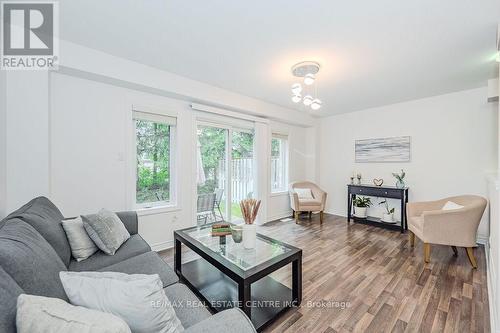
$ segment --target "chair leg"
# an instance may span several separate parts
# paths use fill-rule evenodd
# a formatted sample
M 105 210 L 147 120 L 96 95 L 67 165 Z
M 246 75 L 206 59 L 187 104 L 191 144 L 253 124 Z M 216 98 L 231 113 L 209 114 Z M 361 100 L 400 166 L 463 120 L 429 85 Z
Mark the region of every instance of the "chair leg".
M 312 219 L 312 212 L 311 211 L 307 214 L 309 215 L 309 219 Z
M 427 263 L 431 262 L 430 261 L 431 245 L 428 243 L 424 243 L 424 261 Z
M 457 255 L 458 257 L 458 251 L 456 247 L 457 246 L 451 246 L 452 249 L 454 253 L 455 258 Z
M 297 211 L 294 212 L 295 219 L 295 223 L 298 224 L 299 214 L 299 212 Z
M 468 258 L 471 264 L 474 269 L 477 269 L 477 263 L 474 256 L 473 249 L 472 247 L 467 247 L 466 250 Z
M 320 211 L 320 224 L 324 223 L 323 222 L 324 216 L 324 212 L 322 211 Z
M 414 247 L 415 243 L 415 234 L 411 231 L 409 231 L 409 238 L 410 246 L 413 247 Z

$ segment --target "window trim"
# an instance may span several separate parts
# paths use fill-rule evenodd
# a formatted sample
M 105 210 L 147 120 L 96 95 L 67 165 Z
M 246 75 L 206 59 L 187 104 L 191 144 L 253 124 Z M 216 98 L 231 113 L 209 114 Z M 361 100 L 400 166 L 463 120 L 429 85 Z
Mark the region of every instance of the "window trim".
M 146 212 L 150 210 L 159 212 L 164 210 L 169 211 L 177 207 L 177 162 L 177 117 L 166 114 L 163 112 L 153 113 L 150 109 L 143 111 L 133 107 L 132 110 L 132 128 L 133 132 L 132 167 L 133 172 L 132 201 L 133 209 L 142 214 L 140 215 L 150 215 Z M 165 124 L 170 126 L 170 153 L 169 168 L 170 172 L 169 201 L 164 200 L 154 202 L 138 203 L 137 200 L 137 135 L 136 120 L 141 120 Z
M 275 133 L 273 132 L 271 136 L 271 146 L 272 144 L 272 140 L 275 139 L 282 140 L 284 143 L 284 151 L 280 151 L 281 159 L 282 157 L 284 162 L 283 168 L 284 180 L 283 178 L 284 183 L 282 188 L 273 189 L 271 163 L 272 165 L 272 145 L 271 148 L 271 153 L 269 157 L 270 163 L 270 170 L 269 168 L 270 176 L 270 192 L 271 196 L 276 196 L 283 195 L 288 193 L 289 173 L 289 139 L 288 135 L 279 133 Z

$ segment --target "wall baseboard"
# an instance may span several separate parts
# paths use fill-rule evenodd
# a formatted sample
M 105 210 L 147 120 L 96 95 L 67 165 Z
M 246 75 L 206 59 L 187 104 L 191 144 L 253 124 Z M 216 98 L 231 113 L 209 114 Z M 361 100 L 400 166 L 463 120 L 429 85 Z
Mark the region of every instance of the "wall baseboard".
M 153 251 L 157 252 L 172 248 L 173 248 L 174 244 L 174 243 L 173 239 L 172 241 L 168 241 L 152 244 L 150 246 Z
M 281 212 L 277 214 L 272 215 L 267 217 L 267 221 L 264 223 L 266 223 L 277 220 L 282 219 L 288 217 L 292 217 L 292 210 L 288 210 L 290 211 Z

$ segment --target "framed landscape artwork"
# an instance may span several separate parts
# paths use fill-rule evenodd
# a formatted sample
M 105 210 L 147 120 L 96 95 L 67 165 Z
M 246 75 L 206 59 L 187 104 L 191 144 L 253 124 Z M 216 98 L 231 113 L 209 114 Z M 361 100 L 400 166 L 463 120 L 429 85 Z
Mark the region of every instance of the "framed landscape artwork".
M 395 137 L 372 139 L 355 140 L 355 163 L 374 162 L 410 162 L 410 136 L 401 136 L 399 137 Z

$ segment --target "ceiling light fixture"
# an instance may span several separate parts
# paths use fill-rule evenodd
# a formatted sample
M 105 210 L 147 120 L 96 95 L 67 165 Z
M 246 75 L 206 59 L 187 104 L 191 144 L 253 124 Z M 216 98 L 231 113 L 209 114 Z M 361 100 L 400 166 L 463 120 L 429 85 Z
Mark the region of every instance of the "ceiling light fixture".
M 306 95 L 303 100 L 303 104 L 307 106 L 310 106 L 311 105 L 313 101 L 313 97 L 310 95 Z
M 302 99 L 302 101 L 305 106 L 310 106 L 312 110 L 318 110 L 322 107 L 322 102 L 317 97 L 317 81 L 316 74 L 319 72 L 320 66 L 317 62 L 309 61 L 306 61 L 295 64 L 292 68 L 291 71 L 294 76 L 303 79 L 304 87 L 299 83 L 294 83 L 292 86 L 292 102 L 299 103 Z M 303 91 L 305 96 L 304 95 L 303 100 L 301 94 Z M 311 86 L 314 87 L 307 88 Z M 313 91 L 314 93 L 314 98 L 313 95 Z
M 317 99 L 315 99 L 311 104 L 311 109 L 316 111 L 320 109 L 322 104 L 321 100 Z
M 313 74 L 307 74 L 304 78 L 304 84 L 307 85 L 312 85 L 315 81 L 315 75 Z
M 300 102 L 302 98 L 300 94 L 296 94 L 298 95 L 294 95 L 292 98 L 292 100 L 294 103 L 298 103 Z
M 302 91 L 302 87 L 300 83 L 296 83 L 292 85 L 292 92 L 296 95 L 300 95 L 300 94 Z

